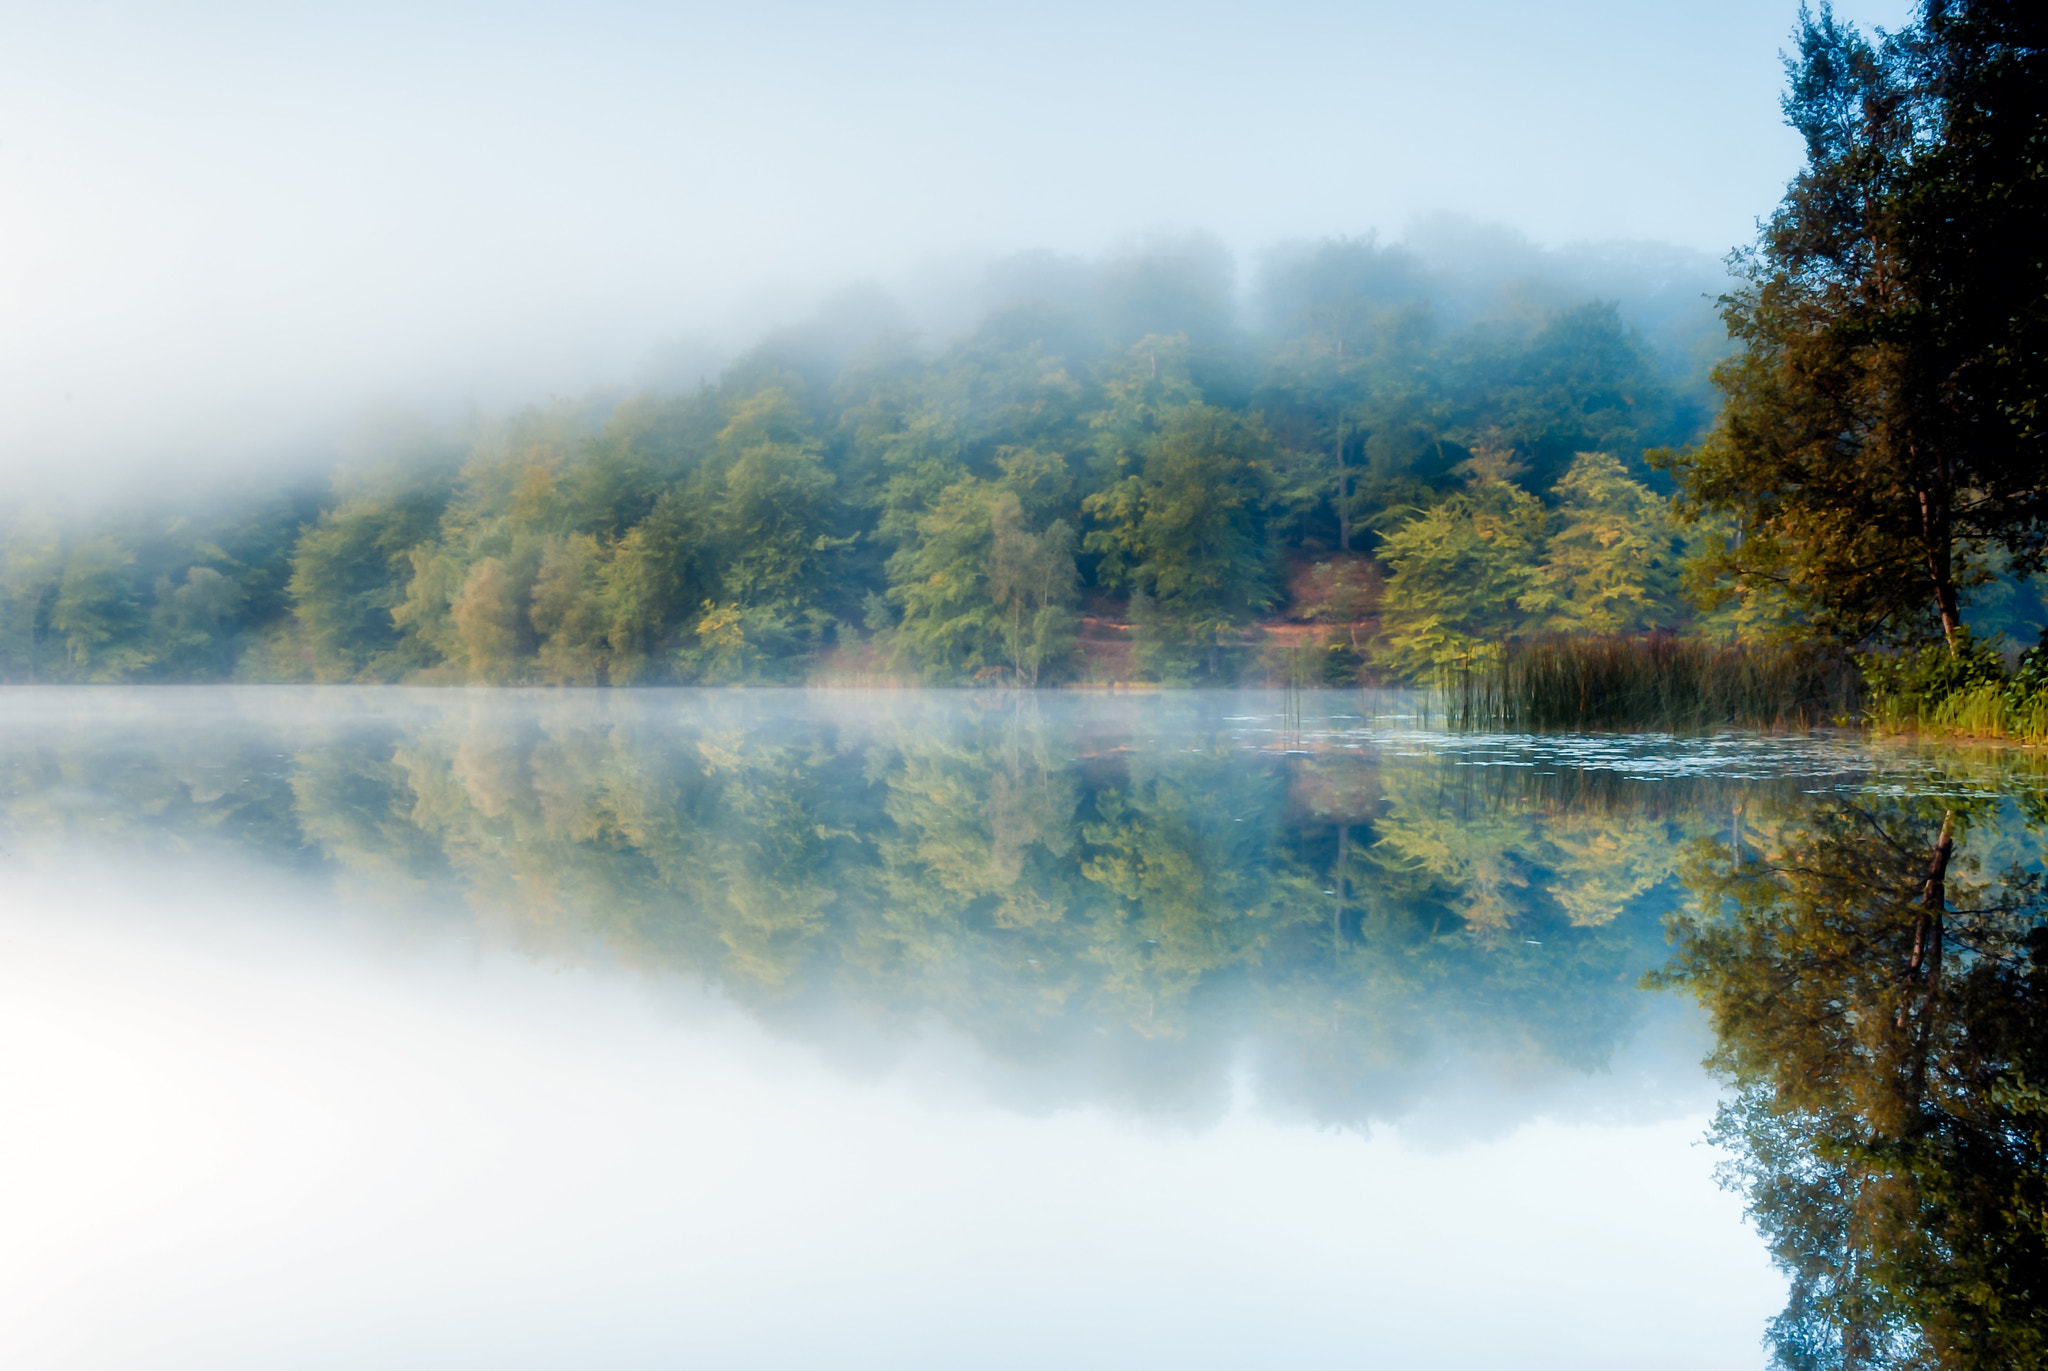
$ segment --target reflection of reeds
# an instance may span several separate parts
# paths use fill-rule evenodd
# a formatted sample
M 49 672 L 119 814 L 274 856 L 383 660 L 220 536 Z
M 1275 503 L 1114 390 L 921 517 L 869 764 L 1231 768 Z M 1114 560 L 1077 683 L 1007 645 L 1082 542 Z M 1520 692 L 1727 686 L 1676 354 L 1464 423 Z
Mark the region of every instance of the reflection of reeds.
M 1498 728 L 1641 728 L 1682 731 L 1724 726 L 1771 728 L 1820 726 L 1859 714 L 1861 680 L 1852 662 L 1811 646 L 1721 647 L 1660 635 L 1643 638 L 1548 638 L 1508 643 L 1495 662 L 1447 676 L 1436 685 L 1436 703 L 1454 726 Z

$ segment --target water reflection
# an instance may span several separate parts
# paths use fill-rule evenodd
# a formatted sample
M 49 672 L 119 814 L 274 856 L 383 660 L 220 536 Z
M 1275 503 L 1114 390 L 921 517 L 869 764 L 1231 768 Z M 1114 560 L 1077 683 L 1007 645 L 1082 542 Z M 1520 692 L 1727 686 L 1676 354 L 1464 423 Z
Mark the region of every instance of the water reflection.
M 248 860 L 337 888 L 350 906 L 426 940 L 476 936 L 552 966 L 612 966 L 704 983 L 773 1032 L 865 1069 L 934 1025 L 973 1044 L 986 1089 L 1028 1112 L 1077 1103 L 1179 1121 L 1215 1121 L 1249 1090 L 1264 1112 L 1350 1126 L 1425 1119 L 1438 1139 L 1488 1135 L 1540 1114 L 1664 1118 L 1710 1099 L 1678 996 L 1645 991 L 1645 973 L 1705 1004 L 1715 1036 L 1711 1066 L 1736 1087 L 1715 1134 L 1793 1289 L 1771 1335 L 1786 1366 L 2031 1364 L 2042 1359 L 2044 1053 L 2038 768 L 2022 754 L 1881 751 L 1835 738 L 1484 737 L 1431 734 L 1391 701 L 1035 696 L 156 690 L 15 692 L 0 738 L 0 817 L 9 861 L 46 871 L 113 853 L 142 868 L 177 855 Z
M 1666 979 L 1695 992 L 1711 1011 L 1718 1044 L 1711 1064 L 1738 1088 L 1714 1130 L 1793 1289 L 1770 1334 L 1784 1366 L 2036 1366 L 2048 1361 L 2048 1106 L 2048 936 L 2032 830 L 2041 810 L 2037 794 L 2010 808 L 1968 783 L 1917 796 L 1873 792 L 1756 803 L 1734 843 L 1696 849 L 1685 872 L 1701 908 L 1681 924 L 1679 954 Z
M 274 694 L 223 698 L 170 729 L 154 698 L 107 696 L 86 713 L 19 714 L 5 741 L 6 815 L 14 846 L 225 847 L 331 872 L 357 898 L 419 921 L 472 920 L 489 937 L 561 963 L 600 959 L 703 979 L 788 1033 L 828 1040 L 936 1019 L 1027 1076 L 1040 1101 L 1110 1099 L 1150 1111 L 1216 1113 L 1245 1065 L 1267 1105 L 1346 1124 L 1393 1117 L 1475 1073 L 1515 1081 L 1533 1108 L 1544 1080 L 1579 1083 L 1629 1041 L 1651 1006 L 1635 982 L 1664 955 L 1660 921 L 1679 901 L 1678 865 L 1688 840 L 1722 828 L 1733 787 L 1810 785 L 1812 777 L 1731 778 L 1707 744 L 1687 777 L 1645 778 L 1632 755 L 1501 759 L 1342 717 L 1281 737 L 1280 710 L 1259 699 L 1126 702 L 943 695 L 819 701 L 798 696 L 354 697 L 339 711 L 330 698 Z

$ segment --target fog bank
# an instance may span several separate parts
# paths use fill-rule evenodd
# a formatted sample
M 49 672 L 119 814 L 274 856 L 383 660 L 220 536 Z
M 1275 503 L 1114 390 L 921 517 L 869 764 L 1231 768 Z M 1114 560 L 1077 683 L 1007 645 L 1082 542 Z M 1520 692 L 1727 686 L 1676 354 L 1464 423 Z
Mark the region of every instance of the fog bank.
M 1797 162 L 1796 140 L 1777 123 L 1778 59 L 1790 10 L 1759 2 L 1651 15 L 1610 2 L 1539 13 L 1497 3 L 1421 11 L 1397 6 L 1035 8 L 965 14 L 926 5 L 554 9 L 352 7 L 345 13 L 135 5 L 78 6 L 14 16 L 0 67 L 0 469 L 9 485 L 54 479 L 75 488 L 290 460 L 368 404 L 484 409 L 711 364 L 854 281 L 879 281 L 926 332 L 977 312 L 963 283 L 1022 250 L 1096 258 L 1160 232 L 1211 231 L 1244 271 L 1274 242 L 1379 231 L 1386 239 L 1441 211 L 1510 224 L 1539 244 L 1654 240 L 1713 257 L 1744 238 Z M 1844 16 L 1879 23 L 1895 17 L 1879 4 Z

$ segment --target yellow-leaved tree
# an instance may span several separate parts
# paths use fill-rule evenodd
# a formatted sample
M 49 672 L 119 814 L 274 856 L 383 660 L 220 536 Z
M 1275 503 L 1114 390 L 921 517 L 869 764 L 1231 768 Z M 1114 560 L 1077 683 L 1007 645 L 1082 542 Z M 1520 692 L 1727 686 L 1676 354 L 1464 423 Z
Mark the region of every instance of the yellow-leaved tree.
M 1629 476 L 1620 462 L 1607 453 L 1580 453 L 1553 490 L 1558 497 L 1555 528 L 1524 604 L 1547 631 L 1607 635 L 1645 632 L 1674 625 L 1681 615 L 1679 545 L 1666 502 Z
M 1383 537 L 1378 555 L 1390 570 L 1383 606 L 1379 660 L 1398 674 L 1412 678 L 1472 669 L 1496 658 L 1504 639 L 1535 626 L 1523 603 L 1538 586 L 1546 514 L 1541 502 L 1489 465 L 1477 471 L 1468 489 L 1434 506 Z

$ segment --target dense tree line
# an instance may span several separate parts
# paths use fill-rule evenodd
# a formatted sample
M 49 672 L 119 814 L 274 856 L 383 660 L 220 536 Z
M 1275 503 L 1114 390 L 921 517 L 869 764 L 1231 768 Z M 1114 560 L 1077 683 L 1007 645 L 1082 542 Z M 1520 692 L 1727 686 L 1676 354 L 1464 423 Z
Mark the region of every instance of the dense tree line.
M 1609 301 L 1462 307 L 1413 255 L 1367 241 L 1333 241 L 1273 256 L 1251 308 L 1237 309 L 1228 259 L 1174 248 L 1101 265 L 1078 286 L 1046 273 L 936 353 L 840 312 L 774 336 L 697 389 L 556 403 L 487 426 L 462 445 L 408 433 L 338 470 L 322 491 L 78 524 L 14 510 L 0 568 L 0 673 L 10 680 L 408 680 L 559 684 L 798 680 L 829 658 L 842 669 L 942 683 L 983 676 L 1046 683 L 1096 671 L 1161 679 L 1227 679 L 1257 660 L 1261 618 L 1369 624 L 1388 575 L 1406 623 L 1384 661 L 1408 670 L 1456 636 L 1494 635 L 1498 606 L 1444 608 L 1433 569 L 1466 554 L 1441 542 L 1491 549 L 1490 508 L 1509 498 L 1515 539 L 1496 586 L 1512 622 L 1621 630 L 1675 623 L 1669 522 L 1642 482 L 1644 449 L 1690 437 L 1701 418 L 1676 360 L 1658 356 Z M 1082 614 L 1115 624 L 1098 635 L 1132 646 L 1104 667 L 1080 650 Z M 1343 633 L 1342 675 L 1375 649 L 1355 628 Z
M 2048 461 L 2040 419 L 2048 277 L 2039 225 L 2048 214 L 2048 85 L 2039 15 L 2009 0 L 1927 0 L 1911 25 L 1873 42 L 1822 10 L 1801 15 L 1783 108 L 1806 143 L 1806 162 L 1721 305 L 1734 352 L 1714 371 L 1718 418 L 1702 406 L 1697 380 L 1714 338 L 1665 321 L 1654 349 L 1610 300 L 1576 298 L 1540 272 L 1483 292 L 1405 249 L 1343 239 L 1272 253 L 1242 309 L 1229 258 L 1199 244 L 1167 245 L 1088 265 L 1029 256 L 993 269 L 979 324 L 934 350 L 847 304 L 772 336 L 698 388 L 541 405 L 450 442 L 413 434 L 349 464 L 322 487 L 77 521 L 14 507 L 0 529 L 0 679 L 719 683 L 843 676 L 1045 683 L 1081 676 L 1220 681 L 1273 670 L 1280 645 L 1326 649 L 1316 672 L 1288 663 L 1290 680 L 1431 675 L 1536 635 L 1695 631 L 1724 642 L 1791 636 L 1851 649 L 1945 641 L 1958 658 L 1998 629 L 2030 636 L 2048 623 L 2036 577 L 2048 556 Z M 1276 635 L 1250 627 L 1285 619 L 1320 629 Z

